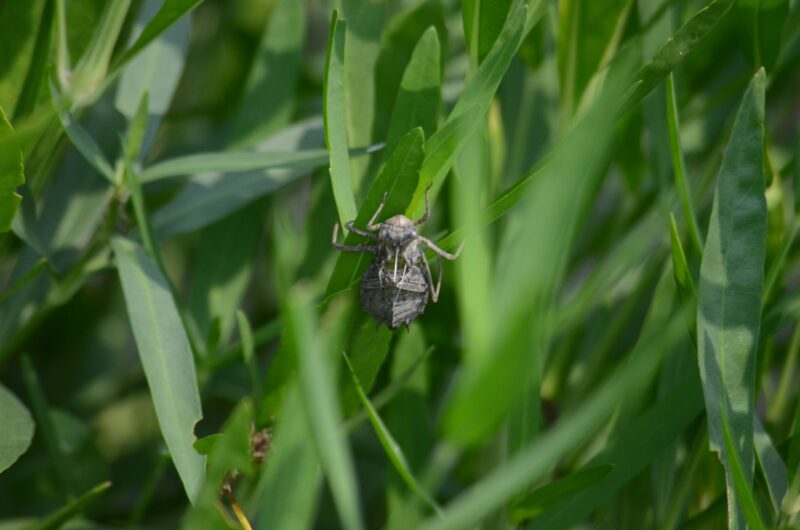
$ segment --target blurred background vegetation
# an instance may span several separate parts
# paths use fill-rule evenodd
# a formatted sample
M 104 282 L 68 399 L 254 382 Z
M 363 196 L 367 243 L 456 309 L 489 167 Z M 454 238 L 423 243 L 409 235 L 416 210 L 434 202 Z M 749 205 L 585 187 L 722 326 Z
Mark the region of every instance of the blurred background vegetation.
M 777 0 L 0 0 L 0 459 L 0 529 L 203 528 L 342 529 L 798 528 L 800 515 L 800 253 L 795 242 L 800 222 L 800 1 Z M 331 249 L 331 228 L 353 218 L 362 227 L 387 192 L 386 217 L 400 212 L 418 218 L 429 185 L 433 212 L 421 233 L 451 252 L 464 240 L 463 256 L 445 265 L 443 294 L 406 330 L 378 329 L 360 307 L 357 283 L 370 258 Z

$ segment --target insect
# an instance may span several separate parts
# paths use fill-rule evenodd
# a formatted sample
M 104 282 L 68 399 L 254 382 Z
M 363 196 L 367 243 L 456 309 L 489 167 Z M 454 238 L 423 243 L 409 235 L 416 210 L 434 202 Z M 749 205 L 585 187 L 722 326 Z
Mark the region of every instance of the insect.
M 368 223 L 366 231 L 353 226 L 354 221 L 345 222 L 345 229 L 370 239 L 374 243 L 348 246 L 337 243 L 338 223 L 333 226 L 332 246 L 338 250 L 352 252 L 372 252 L 375 257 L 362 277 L 360 296 L 362 305 L 378 324 L 386 324 L 392 331 L 403 324 L 407 325 L 424 311 L 430 296 L 437 303 L 442 280 L 441 263 L 438 281 L 434 286 L 430 265 L 420 244 L 425 245 L 441 258 L 455 260 L 460 254 L 461 248 L 454 254 L 447 253 L 428 239 L 418 234 L 416 228 L 427 220 L 429 213 L 428 194 L 426 190 L 425 199 L 425 213 L 415 222 L 400 213 L 380 223 L 375 223 L 385 205 L 386 195 Z

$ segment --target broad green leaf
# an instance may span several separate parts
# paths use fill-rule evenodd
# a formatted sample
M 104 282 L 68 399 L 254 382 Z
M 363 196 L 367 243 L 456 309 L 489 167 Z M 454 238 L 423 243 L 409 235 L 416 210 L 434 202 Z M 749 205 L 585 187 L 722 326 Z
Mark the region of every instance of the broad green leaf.
M 247 512 L 257 514 L 257 523 L 254 527 L 260 530 L 303 530 L 312 528 L 322 477 L 313 439 L 300 396 L 298 385 L 293 382 L 288 390 L 275 427 L 273 447 L 268 458 L 263 463 L 261 476 L 253 493 L 251 501 L 252 509 Z
M 612 470 L 599 481 L 547 510 L 534 520 L 532 527 L 551 530 L 571 527 L 611 501 L 621 488 L 636 478 L 639 473 L 667 451 L 670 447 L 702 412 L 704 403 L 696 371 L 662 397 L 639 417 L 620 428 L 605 448 L 587 464 L 588 470 L 597 466 L 613 466 Z
M 89 506 L 94 503 L 112 486 L 112 482 L 103 482 L 86 492 L 76 499 L 72 499 L 64 506 L 42 520 L 30 526 L 26 527 L 26 530 L 56 530 L 83 512 Z
M 595 72 L 603 66 L 602 62 L 616 51 L 632 2 L 628 0 L 611 0 L 604 2 L 589 0 L 560 0 L 559 5 L 559 25 L 557 49 L 562 104 L 567 120 L 572 116 L 583 94 Z
M 281 169 L 256 170 L 227 174 L 213 172 L 199 174 L 189 179 L 180 194 L 153 215 L 153 224 L 156 232 L 163 234 L 179 233 L 198 229 L 211 224 L 255 200 L 281 187 L 302 177 L 308 173 L 308 169 Z M 318 119 L 312 118 L 293 125 L 266 140 L 254 150 L 263 152 L 303 150 L 319 148 L 323 141 L 323 134 Z
M 119 58 L 115 60 L 112 67 L 112 71 L 117 71 L 129 61 L 135 57 L 149 44 L 176 22 L 179 19 L 199 4 L 203 0 L 165 0 L 158 12 L 150 21 L 141 33 L 135 43 L 128 48 Z
M 754 443 L 757 460 L 766 484 L 773 510 L 775 514 L 781 514 L 781 503 L 787 493 L 788 485 L 787 468 L 772 441 L 758 417 L 754 417 Z
M 401 80 L 392 112 L 386 137 L 385 158 L 391 156 L 402 137 L 415 127 L 421 127 L 426 137 L 430 137 L 436 129 L 440 100 L 441 70 L 440 62 L 441 48 L 436 28 L 431 26 L 424 33 L 415 47 Z
M 32 0 L 23 2 L 3 2 L 0 6 L 0 33 L 3 37 L 0 41 L 0 63 L 3 67 L 0 77 L 0 105 L 10 116 L 14 116 L 21 99 L 29 96 L 23 89 L 33 66 L 38 33 L 37 29 L 41 29 L 39 22 L 45 14 L 48 0 Z
M 141 181 L 145 183 L 176 176 L 192 175 L 210 172 L 240 172 L 281 168 L 308 170 L 321 166 L 327 163 L 329 159 L 328 152 L 323 149 L 310 149 L 290 152 L 268 152 L 248 151 L 234 152 L 200 153 L 169 159 L 149 166 L 141 175 Z
M 468 48 L 478 64 L 487 56 L 502 29 L 513 3 L 512 0 L 501 0 L 493 2 L 483 2 L 479 0 L 462 0 L 461 4 L 465 38 Z
M 303 406 L 318 458 L 324 471 L 336 505 L 342 525 L 347 530 L 359 530 L 365 528 L 360 513 L 360 506 L 354 466 L 341 423 L 341 413 L 338 405 L 335 378 L 332 363 L 337 341 L 330 333 L 324 334 L 319 332 L 318 322 L 313 310 L 311 292 L 307 286 L 298 285 L 289 292 L 286 302 L 286 328 L 289 342 L 297 360 L 299 382 Z
M 62 127 L 72 144 L 92 167 L 113 185 L 117 185 L 117 178 L 113 169 L 100 148 L 89 133 L 78 123 L 68 109 L 65 101 L 52 80 L 51 79 L 50 90 L 54 108 L 61 109 L 57 113 Z
M 233 123 L 233 142 L 235 146 L 245 146 L 280 130 L 291 118 L 295 94 L 295 87 L 300 69 L 305 36 L 306 23 L 304 2 L 289 0 L 279 0 L 274 7 L 265 27 L 245 84 L 244 95 Z
M 676 188 L 681 201 L 684 215 L 688 228 L 690 239 L 697 254 L 701 256 L 703 245 L 696 217 L 691 190 L 688 179 L 687 171 L 681 146 L 679 131 L 679 122 L 673 75 L 671 72 L 666 79 L 666 92 L 668 133 Z
M 537 517 L 560 502 L 570 498 L 592 486 L 609 474 L 614 468 L 615 464 L 605 464 L 601 465 L 592 465 L 536 489 L 527 495 L 513 506 L 510 511 L 510 517 L 513 522 L 517 523 Z
M 447 41 L 447 31 L 443 9 L 440 0 L 425 0 L 420 2 L 412 9 L 399 15 L 387 25 L 376 64 L 375 81 L 376 85 L 375 100 L 376 107 L 372 137 L 377 141 L 387 137 L 387 144 L 391 145 L 388 133 L 392 126 L 390 122 L 394 114 L 404 77 L 412 75 L 407 70 L 422 36 L 430 27 L 434 27 L 438 36 L 440 56 L 437 60 L 440 70 L 437 76 L 441 76 L 441 67 L 444 61 L 444 45 Z M 437 115 L 418 117 L 435 122 Z M 434 131 L 424 129 L 427 139 Z M 401 136 L 406 133 L 407 129 L 395 131 Z M 394 150 L 388 149 L 385 157 L 390 156 Z M 399 136 L 394 136 L 395 140 L 399 140 Z
M 734 4 L 734 0 L 713 0 L 701 9 L 672 35 L 667 41 L 656 53 L 650 61 L 638 69 L 633 76 L 632 86 L 622 99 L 620 107 L 623 112 L 627 111 L 655 88 L 689 53 L 716 25 Z
M 238 476 L 251 477 L 254 473 L 250 442 L 254 412 L 252 403 L 246 398 L 236 406 L 222 427 L 221 436 L 210 449 L 204 483 L 200 494 L 196 502 L 182 522 L 181 528 L 189 530 L 215 530 L 227 526 L 226 521 L 219 509 L 218 499 L 223 482 L 228 474 L 236 471 Z
M 765 76 L 762 69 L 753 79 L 741 102 L 720 170 L 700 272 L 697 324 L 699 361 L 708 418 L 710 447 L 718 453 L 726 471 L 731 528 L 742 528 L 739 493 L 734 488 L 731 461 L 735 457 L 741 467 L 748 489 L 753 476 L 753 416 L 756 358 L 764 277 L 766 215 L 763 141 L 764 135 L 764 102 Z M 723 432 L 729 429 L 737 455 L 729 455 Z
M 32 418 L 25 405 L 4 386 L 0 384 L 0 428 L 5 434 L 0 440 L 0 473 L 9 468 L 20 456 L 26 452 L 31 443 L 35 426 Z
M 472 527 L 547 473 L 553 465 L 587 439 L 594 430 L 601 426 L 623 400 L 631 400 L 642 391 L 642 387 L 654 376 L 664 352 L 677 338 L 684 325 L 672 320 L 661 327 L 658 333 L 637 348 L 638 354 L 612 374 L 597 391 L 590 396 L 581 407 L 570 416 L 566 416 L 550 430 L 525 447 L 501 466 L 489 472 L 475 484 L 456 497 L 445 509 L 443 518 L 430 518 L 418 528 L 425 530 L 455 530 Z
M 1 106 L 0 109 L 0 150 L 8 150 L 0 156 L 0 233 L 8 231 L 10 228 L 18 207 L 23 198 L 16 193 L 16 189 L 24 184 L 23 156 L 15 142 L 11 141 L 14 132 Z
M 508 18 L 492 49 L 474 75 L 468 82 L 443 126 L 429 138 L 425 161 L 420 172 L 420 179 L 409 209 L 411 213 L 418 214 L 422 213 L 425 192 L 432 184 L 434 193 L 438 190 L 460 151 L 464 146 L 474 130 L 479 126 L 489 108 L 497 88 L 517 51 L 522 41 L 527 14 L 527 8 L 523 3 Z
M 407 205 L 417 185 L 418 173 L 424 154 L 424 136 L 421 128 L 416 128 L 405 135 L 378 177 L 372 185 L 354 223 L 356 227 L 363 228 L 377 209 L 386 194 L 386 203 L 378 222 L 400 213 L 408 213 Z M 341 291 L 348 289 L 356 283 L 368 265 L 370 256 L 365 253 L 356 253 L 342 252 L 338 258 L 326 290 L 326 299 Z M 360 235 L 348 234 L 343 244 L 352 245 L 364 240 Z
M 738 454 L 738 448 L 732 437 L 729 426 L 729 421 L 723 416 L 727 413 L 723 412 L 722 427 L 727 458 L 726 474 L 729 474 L 735 494 L 737 504 L 730 509 L 741 509 L 748 526 L 751 530 L 764 530 L 765 526 L 762 520 L 751 488 L 752 476 L 752 470 L 747 476 Z M 736 515 L 729 515 L 729 526 L 735 525 Z
M 346 22 L 338 19 L 338 11 L 334 10 L 331 20 L 326 58 L 323 94 L 323 109 L 325 136 L 325 142 L 330 154 L 330 165 L 329 169 L 332 187 L 337 207 L 340 226 L 356 217 L 356 207 L 353 189 L 353 179 L 350 166 L 348 134 L 348 121 L 345 91 L 344 57 L 345 47 Z
M 440 510 L 434 499 L 419 485 L 410 468 L 402 449 L 396 441 L 370 402 L 363 389 L 346 353 L 343 354 L 359 400 L 367 412 L 371 424 L 387 456 L 397 472 L 407 484 L 408 488 L 435 511 L 439 512 Z
M 141 247 L 132 241 L 119 237 L 111 240 L 132 328 L 163 436 L 189 499 L 193 501 L 197 500 L 203 481 L 205 463 L 203 457 L 194 450 L 194 426 L 202 417 L 200 400 L 191 348 L 167 280 Z

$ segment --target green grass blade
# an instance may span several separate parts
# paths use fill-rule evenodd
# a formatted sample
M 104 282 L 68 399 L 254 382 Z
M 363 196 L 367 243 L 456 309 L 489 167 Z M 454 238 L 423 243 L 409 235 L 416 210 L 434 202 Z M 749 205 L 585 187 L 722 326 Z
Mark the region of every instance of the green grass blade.
M 698 354 L 708 417 L 710 446 L 718 453 L 726 471 L 732 529 L 742 527 L 738 496 L 734 491 L 731 461 L 735 457 L 742 469 L 748 485 L 752 481 L 754 460 L 753 447 L 753 414 L 756 356 L 759 331 L 764 272 L 766 226 L 766 215 L 763 141 L 765 76 L 762 69 L 754 78 L 743 99 L 737 115 L 720 170 L 701 267 L 697 318 Z M 728 454 L 723 429 L 729 429 L 735 441 L 735 455 Z
M 350 336 L 346 348 L 352 355 L 347 359 L 366 393 L 372 389 L 379 371 L 388 354 L 393 333 L 384 326 L 376 326 L 374 320 L 365 313 L 361 313 L 353 319 Z M 352 415 L 359 408 L 360 400 L 356 388 L 352 385 L 348 374 L 343 373 L 340 378 L 342 411 L 345 417 Z
M 30 63 L 16 106 L 13 111 L 13 121 L 17 122 L 32 113 L 37 104 L 42 87 L 46 84 L 48 77 L 48 70 L 50 62 L 50 51 L 55 10 L 53 1 L 47 1 L 40 15 L 35 44 L 30 59 Z M 27 2 L 25 4 L 35 6 L 36 2 Z M 0 30 L 6 36 L 6 31 Z
M 72 500 L 66 505 L 50 515 L 40 522 L 26 528 L 26 530 L 57 530 L 72 519 L 83 512 L 86 508 L 98 500 L 111 486 L 111 482 L 103 482 L 86 492 L 76 499 Z
M 404 135 L 417 126 L 422 127 L 425 137 L 431 137 L 436 127 L 440 102 L 441 68 L 440 62 L 441 48 L 436 27 L 431 26 L 424 33 L 415 47 L 401 80 L 392 112 L 386 137 L 385 158 L 389 158 Z
M 10 230 L 12 222 L 22 198 L 15 190 L 25 183 L 22 152 L 16 146 L 16 142 L 13 141 L 14 131 L 1 106 L 0 109 L 0 149 L 6 152 L 0 156 L 0 233 Z
M 112 68 L 113 72 L 119 71 L 125 64 L 138 55 L 141 51 L 179 19 L 199 4 L 203 0 L 165 0 L 157 14 L 150 21 L 139 36 L 135 43 L 126 50 L 119 58 L 115 60 Z
M 786 466 L 767 432 L 759 419 L 754 416 L 754 443 L 757 460 L 766 484 L 774 514 L 780 514 L 782 501 L 788 489 L 788 479 Z
M 257 513 L 257 523 L 254 527 L 259 530 L 302 530 L 312 528 L 315 509 L 322 479 L 319 462 L 297 384 L 293 382 L 289 387 L 275 427 L 273 448 L 263 465 L 264 469 L 249 503 L 253 507 L 248 513 Z
M 407 207 L 417 185 L 418 173 L 424 157 L 424 136 L 421 128 L 416 128 L 405 135 L 378 177 L 372 185 L 354 223 L 356 227 L 363 228 L 377 209 L 386 193 L 386 203 L 378 222 L 394 215 L 407 212 Z M 326 290 L 326 300 L 337 293 L 350 288 L 356 283 L 367 266 L 371 257 L 364 253 L 355 253 L 341 252 L 338 258 Z M 347 245 L 352 245 L 362 241 L 362 237 L 349 233 L 343 243 Z
M 21 401 L 4 386 L 0 384 L 0 430 L 6 434 L 0 439 L 0 473 L 9 468 L 20 456 L 26 452 L 30 445 L 34 434 L 35 425 L 28 410 Z
M 672 263 L 675 281 L 677 287 L 678 295 L 685 309 L 688 322 L 687 323 L 692 340 L 696 349 L 697 341 L 696 317 L 697 311 L 697 292 L 680 239 L 674 216 L 670 211 L 670 232 Z
M 614 468 L 614 464 L 605 464 L 601 465 L 592 465 L 536 489 L 527 495 L 513 506 L 510 511 L 510 517 L 513 523 L 519 523 L 537 517 L 558 503 L 583 491 L 595 484 L 608 475 Z
M 255 357 L 255 349 L 252 328 L 246 315 L 243 311 L 237 310 L 236 314 L 239 333 L 241 339 L 243 360 L 247 369 L 250 380 L 252 394 L 256 396 L 260 396 L 260 387 L 258 369 Z
M 679 121 L 673 76 L 671 72 L 666 79 L 667 122 L 668 126 L 668 133 L 676 188 L 682 204 L 684 216 L 686 220 L 691 240 L 697 255 L 702 255 L 703 245 L 699 230 L 682 150 L 679 132 Z
M 335 341 L 330 345 L 331 334 L 318 333 L 318 322 L 313 311 L 311 292 L 305 286 L 297 286 L 287 294 L 286 317 L 286 327 L 290 347 L 295 350 L 302 401 L 318 457 L 329 483 L 342 525 L 347 530 L 360 530 L 365 527 L 361 518 L 355 473 L 345 434 L 341 425 L 341 415 L 338 404 L 334 373 L 331 364 L 333 360 L 331 348 L 335 348 Z
M 148 167 L 141 175 L 141 182 L 146 183 L 172 177 L 190 175 L 209 172 L 240 172 L 280 168 L 287 168 L 305 170 L 310 170 L 326 164 L 329 159 L 328 152 L 323 149 L 313 149 L 289 152 L 255 152 L 251 151 L 237 152 L 199 153 L 166 160 Z
M 132 241 L 119 237 L 112 239 L 112 244 L 134 335 L 163 436 L 189 499 L 196 501 L 203 483 L 204 469 L 204 458 L 193 449 L 194 426 L 202 417 L 201 407 L 193 357 L 189 342 L 167 281 L 159 269 L 148 257 L 142 248 Z
M 278 131 L 289 122 L 293 111 L 297 79 L 300 72 L 305 36 L 306 22 L 305 3 L 292 0 L 279 0 L 274 7 L 265 27 L 245 84 L 244 94 L 233 123 L 233 145 L 238 147 L 247 146 Z
M 433 498 L 419 485 L 408 464 L 402 449 L 396 441 L 374 408 L 366 395 L 346 353 L 343 353 L 351 378 L 359 399 L 367 412 L 371 424 L 389 460 L 397 472 L 407 485 L 409 489 L 436 512 L 440 513 L 440 509 Z
M 727 459 L 727 471 L 735 491 L 736 505 L 742 512 L 749 528 L 753 530 L 764 530 L 765 526 L 760 515 L 751 487 L 752 473 L 746 474 L 738 454 L 739 449 L 732 438 L 725 411 L 723 413 L 722 428 Z M 730 513 L 729 518 L 729 526 L 734 528 L 736 516 Z
M 430 519 L 419 527 L 423 530 L 456 530 L 472 527 L 549 471 L 553 465 L 587 439 L 594 430 L 604 423 L 623 399 L 629 400 L 638 394 L 655 373 L 664 352 L 677 338 L 683 326 L 674 320 L 660 327 L 660 332 L 641 346 L 639 354 L 613 374 L 608 379 L 575 413 L 563 420 L 520 451 L 503 466 L 487 473 L 482 479 L 451 502 L 444 510 L 444 518 Z
M 495 93 L 504 75 L 521 44 L 527 15 L 526 5 L 520 5 L 508 18 L 491 51 L 473 76 L 468 82 L 445 123 L 428 141 L 429 146 L 420 174 L 420 179 L 409 209 L 413 214 L 420 214 L 424 207 L 424 195 L 429 186 L 433 185 L 433 196 L 439 188 L 457 156 L 468 140 L 472 133 L 480 124 L 488 110 Z M 440 151 L 439 146 L 446 146 Z
M 513 0 L 502 0 L 495 2 L 482 2 L 478 0 L 463 0 L 462 5 L 462 14 L 465 38 L 468 50 L 474 59 L 474 64 L 480 64 L 488 54 L 502 29 L 513 3 Z
M 330 175 L 333 192 L 337 207 L 340 226 L 356 218 L 357 211 L 353 189 L 353 184 L 348 147 L 347 119 L 344 82 L 344 74 L 346 22 L 338 19 L 338 11 L 334 10 L 330 24 L 323 90 L 323 110 L 326 146 L 330 152 Z

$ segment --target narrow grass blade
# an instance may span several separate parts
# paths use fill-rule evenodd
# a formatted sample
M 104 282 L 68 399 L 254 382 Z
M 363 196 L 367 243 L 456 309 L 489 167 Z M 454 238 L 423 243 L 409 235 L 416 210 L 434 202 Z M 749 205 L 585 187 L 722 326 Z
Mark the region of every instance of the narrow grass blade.
M 687 173 L 682 150 L 679 132 L 679 122 L 673 75 L 671 72 L 666 79 L 667 122 L 668 126 L 668 133 L 676 188 L 682 204 L 684 216 L 687 224 L 690 238 L 697 255 L 702 255 L 703 242 L 700 235 Z
M 338 218 L 341 226 L 355 218 L 357 211 L 355 201 L 348 149 L 347 119 L 344 82 L 344 62 L 346 26 L 344 21 L 338 19 L 338 11 L 334 10 L 330 26 L 323 91 L 323 110 L 326 145 L 330 153 L 330 177 L 338 212 Z
M 610 464 L 592 465 L 536 489 L 527 495 L 512 507 L 509 514 L 511 521 L 517 524 L 526 520 L 536 518 L 544 512 L 560 502 L 570 498 L 592 486 L 605 477 L 614 469 L 615 465 Z
M 53 80 L 51 78 L 50 87 L 50 92 L 54 108 L 60 109 L 57 114 L 63 129 L 73 145 L 78 151 L 91 165 L 94 169 L 104 177 L 113 185 L 117 185 L 117 178 L 113 169 L 98 145 L 91 136 L 74 118 L 67 108 L 62 96 L 58 91 Z
M 202 153 L 175 158 L 154 164 L 141 173 L 141 182 L 146 183 L 172 177 L 212 172 L 239 172 L 280 168 L 286 168 L 310 170 L 326 164 L 329 160 L 328 152 L 323 149 L 315 149 L 289 152 L 254 152 L 250 151 L 236 152 Z
M 263 33 L 245 84 L 244 94 L 233 123 L 233 144 L 238 147 L 246 146 L 279 130 L 289 122 L 294 108 L 295 88 L 301 67 L 306 25 L 305 3 L 293 0 L 279 0 L 273 8 Z
M 4 434 L 0 439 L 0 473 L 9 468 L 20 456 L 26 452 L 30 445 L 33 437 L 35 426 L 32 418 L 28 410 L 21 401 L 4 386 L 0 384 L 0 429 Z
M 111 486 L 111 482 L 103 482 L 85 493 L 76 499 L 71 501 L 63 507 L 50 515 L 40 522 L 29 527 L 25 530 L 56 530 L 72 519 L 80 514 L 89 506 L 98 500 Z
M 675 281 L 677 286 L 678 295 L 685 309 L 688 321 L 687 323 L 693 344 L 697 347 L 697 331 L 696 327 L 697 323 L 696 319 L 697 309 L 697 292 L 686 258 L 680 239 L 674 215 L 670 212 L 670 231 L 672 262 Z
M 398 145 L 391 157 L 371 187 L 364 202 L 355 219 L 354 226 L 364 228 L 386 195 L 386 202 L 378 222 L 400 213 L 408 213 L 407 207 L 417 185 L 418 173 L 424 154 L 424 136 L 421 128 L 416 128 L 405 135 Z M 336 294 L 353 286 L 366 268 L 372 256 L 361 253 L 342 252 L 338 258 L 326 290 L 326 300 Z M 344 242 L 347 246 L 363 241 L 362 237 L 349 233 Z
M 0 233 L 10 230 L 12 222 L 22 198 L 15 190 L 25 183 L 22 152 L 16 148 L 16 142 L 11 141 L 15 134 L 2 108 L 0 106 L 0 149 L 7 152 L 0 157 Z
M 264 461 L 262 473 L 251 499 L 248 512 L 257 515 L 255 529 L 260 530 L 303 530 L 312 528 L 316 505 L 322 480 L 322 475 L 312 436 L 300 396 L 298 385 L 294 381 L 289 387 L 275 427 L 273 448 L 270 452 L 269 459 Z
M 392 112 L 386 139 L 385 158 L 389 158 L 403 136 L 416 127 L 422 127 L 425 137 L 430 137 L 435 131 L 438 117 L 440 101 L 441 69 L 440 61 L 441 48 L 436 27 L 432 26 L 426 30 L 415 47 L 401 80 Z
M 318 332 L 318 323 L 312 308 L 312 296 L 308 288 L 301 285 L 293 288 L 287 295 L 286 318 L 286 327 L 289 343 L 296 356 L 302 401 L 318 457 L 329 483 L 342 525 L 347 530 L 362 530 L 364 526 L 360 513 L 359 500 L 354 467 L 341 423 L 341 414 L 339 410 L 332 363 L 333 358 L 330 346 L 335 347 L 336 340 L 328 334 L 324 335 Z
M 119 58 L 115 60 L 112 69 L 117 71 L 128 62 L 179 19 L 199 4 L 203 0 L 165 0 L 157 14 L 150 21 L 144 29 L 134 44 L 127 49 Z
M 722 428 L 727 458 L 726 474 L 729 474 L 735 492 L 736 504 L 732 509 L 740 509 L 751 530 L 764 530 L 765 526 L 760 515 L 751 487 L 752 473 L 746 474 L 738 454 L 739 449 L 733 440 L 728 421 L 723 411 Z M 735 515 L 731 514 L 729 518 L 729 526 L 734 527 Z
M 388 458 L 400 476 L 405 482 L 410 490 L 435 511 L 439 513 L 440 509 L 434 500 L 418 483 L 409 467 L 402 449 L 396 441 L 370 402 L 363 389 L 346 353 L 343 353 L 353 384 L 357 392 L 359 400 L 367 412 L 371 424 Z
M 754 78 L 745 94 L 737 115 L 720 170 L 701 267 L 697 318 L 698 354 L 708 417 L 710 446 L 718 453 L 725 468 L 728 486 L 731 528 L 742 528 L 738 489 L 734 489 L 731 466 L 733 457 L 741 468 L 748 490 L 753 476 L 753 413 L 756 359 L 764 278 L 766 216 L 763 139 L 765 74 L 762 69 Z M 735 455 L 730 455 L 723 434 L 727 428 L 734 441 Z
M 55 10 L 53 1 L 46 1 L 39 17 L 39 22 L 36 34 L 36 39 L 30 59 L 30 63 L 16 105 L 13 110 L 13 122 L 18 123 L 22 119 L 33 112 L 37 104 L 41 90 L 47 81 L 50 61 L 50 52 L 53 29 L 53 25 Z M 6 39 L 12 42 L 19 42 L 13 37 L 7 34 L 5 26 L 2 31 Z M 26 2 L 28 9 L 37 9 L 36 2 Z M 25 31 L 24 26 L 15 21 L 16 31 Z M 0 63 L 5 63 L 5 58 L 0 53 Z M 19 57 L 13 58 L 19 61 Z M 4 103 L 0 102 L 0 106 Z
M 527 15 L 527 7 L 523 4 L 510 14 L 491 51 L 473 76 L 468 82 L 445 123 L 428 141 L 429 147 L 420 174 L 420 179 L 409 209 L 413 214 L 420 214 L 424 206 L 424 195 L 429 186 L 433 185 L 434 195 L 439 188 L 457 156 L 475 129 L 484 118 L 502 78 L 521 44 Z M 447 144 L 446 148 L 439 152 L 436 146 Z
M 348 361 L 365 392 L 369 392 L 372 388 L 379 371 L 387 357 L 393 333 L 384 326 L 376 327 L 374 320 L 365 313 L 361 313 L 352 321 L 351 332 L 345 348 L 352 353 Z M 343 416 L 347 417 L 356 412 L 359 407 L 360 401 L 356 388 L 352 385 L 348 374 L 344 373 L 340 376 L 341 393 L 340 391 Z
M 239 332 L 241 340 L 243 356 L 243 360 L 247 369 L 250 380 L 252 392 L 254 396 L 260 396 L 260 387 L 258 374 L 258 370 L 255 357 L 255 349 L 252 330 L 248 319 L 245 313 L 241 310 L 237 310 L 236 314 Z
M 202 415 L 194 363 L 191 348 L 167 280 L 141 247 L 132 241 L 117 236 L 112 243 L 131 325 L 150 390 L 161 430 L 189 499 L 194 502 L 197 498 L 203 483 L 205 459 L 194 450 L 194 425 L 201 419 Z
M 465 38 L 470 55 L 475 58 L 474 64 L 480 64 L 488 54 L 499 35 L 503 27 L 510 10 L 513 6 L 512 0 L 501 0 L 496 2 L 486 3 L 475 0 L 464 0 L 462 4 L 462 14 Z
M 766 484 L 774 514 L 781 514 L 781 503 L 785 496 L 788 489 L 788 483 L 787 468 L 772 441 L 758 417 L 754 417 L 754 443 L 757 460 Z

